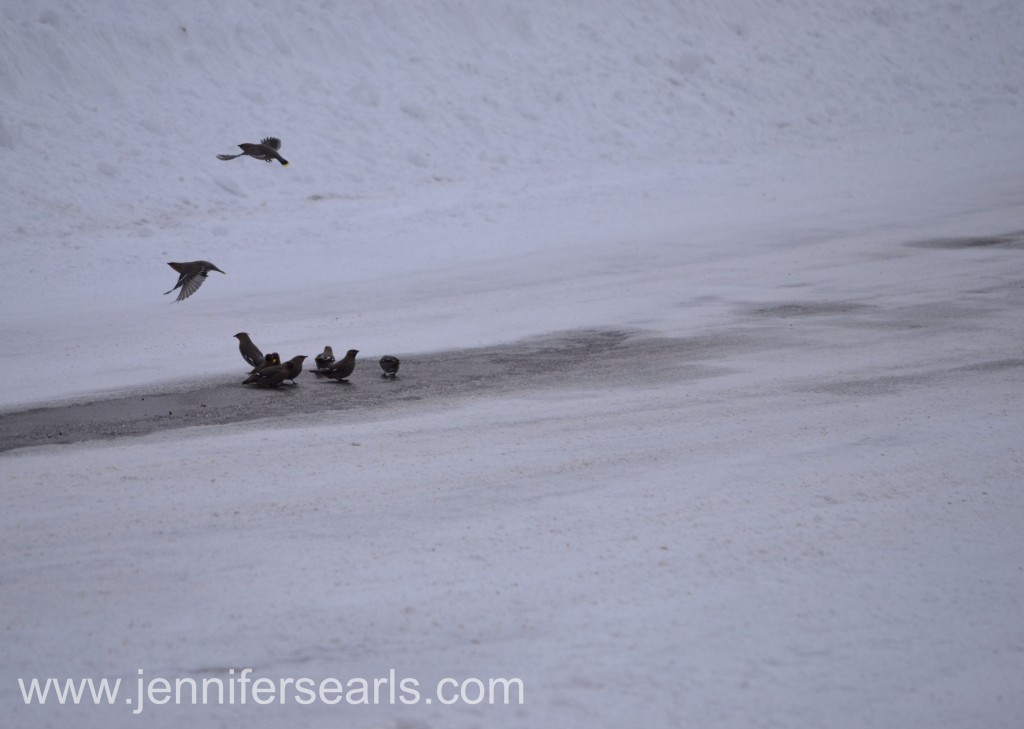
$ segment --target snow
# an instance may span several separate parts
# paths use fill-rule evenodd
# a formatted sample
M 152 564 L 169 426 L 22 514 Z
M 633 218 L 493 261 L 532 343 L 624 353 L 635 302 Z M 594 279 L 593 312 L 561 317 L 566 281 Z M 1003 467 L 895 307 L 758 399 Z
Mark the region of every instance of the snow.
M 0 396 L 4 412 L 243 374 L 235 331 L 284 356 L 359 348 L 353 387 L 377 387 L 376 357 L 401 355 L 403 378 L 426 378 L 416 355 L 506 344 L 594 329 L 632 336 L 637 358 L 614 371 L 585 361 L 554 384 L 474 389 L 453 400 L 163 431 L 147 436 L 3 452 L 0 700 L 12 726 L 150 726 L 563 727 L 1016 726 L 1024 709 L 1024 547 L 1021 450 L 1024 163 L 1024 6 L 1016 2 L 934 3 L 591 0 L 585 3 L 178 3 L 50 0 L 0 6 L 0 158 L 7 201 L 0 219 L 5 274 L 0 325 L 8 361 L 23 363 Z M 425 688 L 441 677 L 521 677 L 524 705 L 154 706 L 24 706 L 17 678 L 222 677 L 247 667 L 268 678 L 415 676 Z M 201 258 L 224 268 L 186 302 L 171 304 L 172 262 Z M 268 135 L 280 136 L 289 166 L 215 157 Z

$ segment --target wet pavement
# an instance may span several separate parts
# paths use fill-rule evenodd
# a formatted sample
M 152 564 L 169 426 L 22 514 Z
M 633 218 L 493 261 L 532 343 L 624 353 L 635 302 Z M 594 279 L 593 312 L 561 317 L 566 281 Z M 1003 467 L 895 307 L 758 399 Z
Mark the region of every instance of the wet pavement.
M 287 383 L 274 390 L 240 385 L 247 371 L 241 366 L 236 377 L 225 377 L 90 400 L 3 413 L 0 417 L 0 452 L 21 447 L 116 438 L 200 425 L 225 424 L 329 411 L 355 412 L 450 402 L 469 397 L 564 386 L 569 382 L 582 386 L 609 385 L 711 376 L 728 370 L 711 362 L 744 345 L 737 335 L 672 338 L 616 329 L 577 331 L 491 347 L 412 355 L 397 354 L 403 363 L 396 379 L 382 377 L 376 358 L 360 358 L 349 382 L 337 382 L 302 371 L 295 385 Z

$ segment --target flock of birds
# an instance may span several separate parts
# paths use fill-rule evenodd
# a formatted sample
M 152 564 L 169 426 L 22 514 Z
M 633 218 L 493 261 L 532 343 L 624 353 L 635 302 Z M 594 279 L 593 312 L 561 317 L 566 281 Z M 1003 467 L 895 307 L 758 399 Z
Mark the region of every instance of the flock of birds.
M 239 340 L 239 350 L 244 360 L 253 367 L 247 379 L 241 384 L 250 384 L 260 387 L 276 388 L 287 380 L 295 384 L 295 378 L 303 371 L 303 364 L 308 355 L 298 355 L 282 363 L 278 352 L 271 352 L 265 355 L 252 341 L 248 333 L 240 332 L 233 336 Z M 346 381 L 355 369 L 357 350 L 351 348 L 341 360 L 335 360 L 332 347 L 328 345 L 314 360 L 316 368 L 310 372 L 318 377 L 324 377 L 341 382 Z M 400 360 L 392 355 L 384 355 L 379 362 L 383 377 L 395 379 L 400 366 Z
M 295 385 L 295 379 L 302 371 L 306 355 L 299 355 L 282 363 L 278 353 L 272 352 L 265 355 L 252 341 L 247 332 L 240 332 L 234 336 L 239 340 L 239 350 L 244 360 L 253 368 L 242 384 L 251 384 L 259 387 L 276 388 L 288 379 Z M 201 260 L 188 262 L 168 262 L 169 266 L 180 275 L 176 285 L 165 294 L 181 289 L 175 301 L 179 302 L 189 297 L 198 290 L 211 271 L 226 273 L 209 261 Z M 326 346 L 321 354 L 313 358 L 317 368 L 311 374 L 345 383 L 354 370 L 358 350 L 350 349 L 342 359 L 336 361 L 331 346 Z M 219 154 L 217 159 L 230 160 L 243 156 L 249 156 L 269 163 L 275 159 L 283 166 L 290 164 L 278 153 L 282 143 L 276 137 L 266 137 L 259 144 L 243 143 L 238 145 L 243 151 L 234 155 Z M 379 361 L 383 378 L 395 378 L 400 365 L 399 358 L 386 354 Z

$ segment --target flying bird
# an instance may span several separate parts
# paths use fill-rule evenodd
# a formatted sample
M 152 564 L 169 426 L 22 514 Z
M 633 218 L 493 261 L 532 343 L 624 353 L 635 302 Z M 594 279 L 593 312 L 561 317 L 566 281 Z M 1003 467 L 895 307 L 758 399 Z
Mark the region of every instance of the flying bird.
M 239 350 L 244 360 L 252 367 L 257 368 L 264 364 L 266 358 L 259 348 L 254 344 L 246 332 L 240 332 L 233 336 L 239 340 Z
M 290 163 L 277 152 L 281 147 L 281 142 L 278 138 L 272 137 L 268 137 L 261 140 L 260 144 L 250 143 L 244 143 L 237 145 L 244 151 L 234 155 L 218 154 L 217 157 L 222 160 L 230 160 L 242 156 L 249 156 L 269 163 L 275 159 L 279 161 L 281 165 L 286 166 Z
M 175 286 L 164 295 L 169 294 L 177 289 L 181 289 L 176 301 L 182 301 L 195 293 L 205 280 L 210 271 L 217 271 L 226 274 L 209 261 L 194 261 L 192 262 L 168 262 L 170 267 L 180 274 Z
M 389 377 L 393 379 L 395 378 L 400 365 L 400 361 L 397 357 L 390 355 L 385 355 L 380 359 L 379 363 L 382 370 L 382 377 Z
M 328 367 L 315 371 L 314 374 L 323 376 L 340 381 L 344 380 L 352 374 L 355 364 L 355 360 L 358 350 L 351 349 L 347 352 L 344 358 L 335 362 Z
M 335 359 L 333 353 L 332 347 L 328 345 L 324 349 L 322 353 L 314 358 L 317 369 L 323 369 L 334 363 Z

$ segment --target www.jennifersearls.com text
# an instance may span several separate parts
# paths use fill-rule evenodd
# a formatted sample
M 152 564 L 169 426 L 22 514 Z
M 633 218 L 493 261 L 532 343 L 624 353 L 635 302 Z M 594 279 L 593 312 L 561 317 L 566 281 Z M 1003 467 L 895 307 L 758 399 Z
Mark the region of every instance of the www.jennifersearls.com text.
M 425 704 L 458 705 L 522 705 L 524 701 L 524 684 L 521 678 L 442 678 L 427 689 L 415 678 L 398 676 L 395 669 L 390 669 L 387 676 L 368 678 L 353 677 L 343 680 L 332 677 L 317 679 L 306 677 L 254 677 L 252 669 L 229 670 L 226 676 L 164 678 L 147 676 L 140 667 L 135 682 L 104 678 L 45 678 L 17 679 L 25 705 L 108 705 L 121 704 L 131 707 L 133 715 L 141 714 L 148 706 L 183 705 L 256 705 L 285 704 L 412 705 Z

